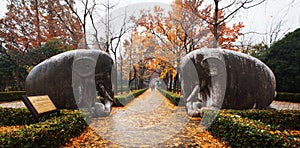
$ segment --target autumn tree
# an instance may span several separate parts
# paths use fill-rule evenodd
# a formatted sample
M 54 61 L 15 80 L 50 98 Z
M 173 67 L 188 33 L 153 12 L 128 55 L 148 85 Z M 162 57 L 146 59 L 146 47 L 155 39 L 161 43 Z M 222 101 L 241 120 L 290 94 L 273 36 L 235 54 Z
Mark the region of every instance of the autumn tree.
M 5 18 L 0 19 L 0 38 L 2 47 L 1 54 L 6 55 L 5 57 L 9 59 L 10 62 L 14 68 L 13 73 L 14 78 L 13 78 L 15 86 L 18 86 L 14 88 L 19 90 L 24 88 L 23 84 L 25 81 L 26 75 L 22 72 L 24 72 L 25 66 L 28 61 L 26 58 L 27 53 L 31 52 L 31 50 L 39 49 L 45 43 L 52 39 L 60 40 L 61 44 L 72 46 L 72 48 L 76 48 L 80 39 L 81 39 L 82 35 L 81 27 L 76 18 L 71 14 L 69 9 L 61 1 L 41 0 L 24 0 L 20 1 L 16 0 L 8 0 L 8 6 L 7 4 L 8 11 L 4 17 Z M 38 54 L 42 54 L 42 52 L 35 52 Z
M 0 37 L 5 47 L 10 50 L 17 50 L 21 52 L 25 52 L 30 48 L 38 46 L 52 38 L 56 38 L 61 39 L 64 43 L 72 45 L 76 47 L 78 43 L 82 36 L 81 27 L 76 18 L 72 17 L 74 16 L 70 14 L 70 9 L 67 8 L 66 5 L 60 3 L 60 1 L 47 1 L 45 0 L 41 1 L 33 0 L 35 1 L 29 0 L 18 1 L 16 0 L 10 0 L 8 4 L 8 11 L 3 19 L 0 20 L 1 23 L 0 28 Z
M 65 44 L 72 46 L 74 47 L 72 48 L 77 48 L 81 39 L 83 38 L 84 34 L 82 30 L 82 26 L 80 23 L 79 19 L 73 14 L 71 9 L 69 8 L 67 4 L 66 4 L 61 1 L 48 0 L 48 8 L 46 8 L 48 12 L 48 16 L 47 18 L 49 21 L 49 26 L 48 30 L 49 34 L 48 38 L 51 38 L 55 37 L 55 38 L 60 40 Z
M 195 17 L 195 15 L 192 15 L 188 12 L 183 9 L 176 9 L 179 7 L 175 4 L 173 7 L 174 12 L 170 12 L 167 16 L 163 9 L 158 6 L 154 7 L 153 11 L 150 10 L 141 12 L 141 17 L 133 20 L 135 22 L 142 28 L 151 33 L 154 34 L 157 39 L 161 44 L 163 48 L 161 49 L 167 50 L 168 53 L 174 55 L 177 59 L 174 64 L 180 65 L 180 60 L 183 54 L 199 48 L 204 45 L 206 41 L 202 40 L 208 37 L 209 30 L 207 25 L 206 28 L 204 23 L 198 21 Z
M 204 6 L 202 0 L 196 1 L 191 1 L 185 0 L 183 1 L 177 0 L 172 3 L 172 10 L 168 14 L 161 8 L 157 6 L 152 9 L 154 10 L 145 10 L 141 12 L 141 17 L 137 18 L 133 18 L 133 20 L 138 26 L 140 33 L 144 33 L 146 32 L 155 36 L 155 38 L 160 46 L 159 51 L 162 51 L 168 55 L 172 55 L 174 58 L 167 58 L 169 62 L 173 64 L 176 68 L 178 72 L 180 72 L 179 65 L 181 65 L 181 60 L 184 55 L 194 50 L 199 49 L 204 46 L 211 47 L 215 47 L 215 37 L 217 37 L 218 44 L 223 48 L 237 50 L 233 44 L 241 34 L 240 32 L 243 27 L 243 24 L 239 22 L 230 26 L 226 22 L 227 19 L 234 15 L 234 13 L 225 16 L 225 8 L 217 11 L 217 15 L 214 15 L 213 5 Z M 214 29 L 214 16 L 217 16 L 217 29 Z M 148 38 L 148 35 L 142 35 L 141 38 Z M 213 34 L 217 32 L 217 36 Z M 228 7 L 232 5 L 228 5 L 227 9 Z M 153 43 L 150 45 L 154 45 Z
M 225 1 L 227 2 L 220 0 L 213 0 L 213 4 L 209 4 L 205 9 L 207 13 L 202 13 L 203 11 L 204 10 L 200 9 L 204 1 L 205 0 L 201 0 L 191 1 L 185 0 L 182 2 L 184 8 L 189 10 L 196 15 L 201 19 L 210 25 L 210 29 L 213 34 L 214 39 L 213 42 L 213 47 L 220 47 L 234 50 L 238 50 L 234 48 L 232 48 L 232 44 L 237 38 L 237 37 L 242 34 L 239 33 L 241 28 L 243 28 L 243 24 L 240 22 L 233 24 L 232 27 L 228 27 L 226 23 L 232 19 L 237 13 L 238 12 L 243 9 L 249 9 L 258 5 L 262 4 L 265 0 L 261 0 L 257 1 L 253 0 L 237 0 Z
M 210 35 L 213 35 L 206 41 L 210 42 L 206 45 L 209 47 L 220 47 L 226 49 L 237 50 L 233 45 L 233 44 L 241 34 L 240 31 L 244 27 L 241 22 L 235 23 L 231 26 L 228 25 L 228 20 L 234 17 L 234 16 L 239 10 L 243 8 L 247 9 L 255 5 L 247 6 L 246 5 L 254 1 L 253 0 L 249 1 L 248 0 L 244 1 L 237 1 L 235 0 L 229 4 L 221 8 L 220 7 L 220 0 L 213 0 L 214 4 L 210 4 L 206 6 L 203 6 L 204 0 L 189 1 L 187 0 L 177 0 L 174 2 L 176 6 L 177 4 L 178 9 L 184 9 L 190 13 L 190 15 L 194 15 L 202 22 L 206 24 L 210 31 Z M 237 4 L 241 4 L 239 6 L 235 7 Z M 233 8 L 235 10 L 229 10 Z
M 142 11 L 141 13 L 141 17 L 132 21 L 136 22 L 140 27 L 141 27 L 155 35 L 156 35 L 157 39 L 161 41 L 165 46 L 165 48 L 169 50 L 170 53 L 175 54 L 179 61 L 185 53 L 189 53 L 190 51 L 198 49 L 204 46 L 208 46 L 210 44 L 211 38 L 210 30 L 208 24 L 198 18 L 198 16 L 192 13 L 187 9 L 183 8 L 186 7 L 182 1 L 175 1 L 172 5 L 172 11 L 168 14 L 161 8 L 157 6 L 152 9 L 154 10 Z M 209 13 L 205 10 L 201 11 L 201 14 Z
M 218 47 L 234 50 L 238 50 L 233 44 L 241 34 L 241 29 L 244 27 L 241 21 L 228 26 L 228 22 L 240 9 L 247 9 L 258 5 L 265 0 L 255 3 L 255 0 L 235 0 L 230 3 L 224 3 L 222 6 L 220 0 L 214 0 L 212 4 L 204 5 L 204 0 L 197 0 L 193 1 L 187 0 L 175 0 L 172 4 L 172 9 L 167 15 L 164 10 L 158 6 L 154 7 L 153 10 L 145 10 L 141 12 L 141 16 L 138 18 L 134 18 L 133 21 L 139 26 L 140 30 L 147 31 L 154 35 L 162 46 L 162 49 L 167 50 L 170 55 L 174 55 L 176 60 L 171 62 L 176 68 L 179 73 L 180 73 L 179 65 L 181 65 L 181 60 L 184 55 L 194 50 L 199 49 L 204 46 L 209 47 Z
M 171 64 L 176 68 L 177 74 L 169 77 L 176 78 L 169 82 L 177 86 L 180 70 L 181 60 L 184 55 L 192 51 L 208 45 L 211 37 L 210 34 L 209 26 L 202 21 L 195 15 L 191 13 L 186 9 L 182 9 L 182 2 L 176 2 L 172 4 L 172 11 L 167 14 L 163 9 L 157 6 L 152 10 L 145 10 L 141 12 L 141 18 L 134 18 L 133 20 L 140 28 L 144 29 L 144 32 L 148 32 L 154 35 L 157 41 L 161 46 L 159 49 L 161 53 L 166 53 L 165 57 L 169 63 L 173 63 Z M 172 58 L 168 58 L 166 57 L 172 56 Z M 177 88 L 174 85 L 173 88 Z M 168 87 L 171 88 L 171 86 Z
M 156 39 L 155 35 L 148 31 L 139 32 L 137 28 L 135 28 L 132 33 L 130 38 L 125 40 L 123 46 L 124 50 L 122 57 L 128 60 L 123 62 L 124 76 L 127 76 L 129 84 L 128 85 L 133 87 L 134 89 L 143 88 L 145 82 L 149 83 L 151 79 L 156 78 L 160 78 L 164 80 L 166 84 L 171 84 L 171 79 L 176 75 L 176 71 L 172 64 L 167 61 L 174 61 L 175 57 L 173 54 L 169 54 L 165 49 L 164 45 L 160 44 L 160 41 Z
M 211 17 L 206 17 L 201 19 L 205 20 L 208 23 L 214 27 L 212 27 L 214 38 L 214 42 L 213 46 L 216 47 L 218 46 L 217 44 L 219 41 L 219 37 L 222 40 L 223 35 L 228 36 L 227 34 L 222 34 L 222 32 L 229 32 L 225 30 L 227 26 L 223 27 L 224 23 L 234 17 L 236 13 L 242 9 L 249 9 L 253 7 L 257 6 L 263 3 L 266 0 L 261 0 L 257 1 L 253 0 L 234 0 L 226 4 L 222 7 L 220 6 L 221 0 L 214 0 L 214 6 L 210 5 L 209 7 L 213 7 L 213 16 Z M 241 23 L 233 24 L 233 28 L 232 32 L 238 32 L 240 28 L 242 28 L 243 27 Z M 232 33 L 231 38 L 226 39 L 226 38 L 223 39 L 227 40 L 231 40 L 231 41 L 239 35 L 233 34 Z M 223 47 L 222 46 L 222 44 L 219 43 L 219 46 Z M 224 12 L 227 14 L 222 14 Z M 221 28 L 221 31 L 218 29 Z
M 145 66 L 143 59 L 149 56 L 153 53 L 155 46 L 155 42 L 151 42 L 154 41 L 150 38 L 145 38 L 140 36 L 142 35 L 136 30 L 138 29 L 134 29 L 132 33 L 130 38 L 125 40 L 123 44 L 125 51 L 124 49 L 123 57 L 129 60 L 122 65 L 125 69 L 124 70 L 125 75 L 123 76 L 128 76 L 128 80 L 129 86 L 133 86 L 133 80 L 135 85 L 134 85 L 137 90 L 138 86 L 138 80 L 139 82 L 141 78 L 144 78 Z M 148 45 L 152 44 L 151 45 L 153 46 L 146 46 Z
M 170 40 L 174 46 L 174 40 L 178 46 L 178 43 L 185 45 L 186 51 L 189 52 L 186 47 L 190 46 L 191 51 L 203 46 L 214 47 L 218 46 L 222 48 L 234 50 L 238 50 L 233 44 L 241 34 L 241 29 L 245 26 L 240 22 L 235 23 L 230 26 L 228 23 L 241 9 L 248 9 L 256 6 L 264 2 L 265 0 L 256 1 L 254 0 L 236 0 L 228 1 L 214 0 L 212 4 L 204 5 L 204 0 L 197 0 L 193 1 L 187 0 L 175 0 L 172 4 L 172 10 L 169 14 L 169 16 L 162 16 L 159 7 L 154 8 L 153 12 L 148 11 L 147 13 L 143 12 L 140 18 L 136 21 L 139 25 L 144 27 L 148 30 L 150 30 L 161 38 L 165 37 Z M 196 41 L 198 40 L 202 42 L 206 41 L 205 45 Z M 176 38 L 172 37 L 175 33 Z M 197 32 L 201 34 L 197 36 Z M 193 46 L 197 45 L 196 48 Z M 173 28 L 168 27 L 172 26 Z M 209 33 L 206 32 L 209 30 Z M 177 31 L 176 33 L 173 31 Z M 198 26 L 196 25 L 201 24 Z

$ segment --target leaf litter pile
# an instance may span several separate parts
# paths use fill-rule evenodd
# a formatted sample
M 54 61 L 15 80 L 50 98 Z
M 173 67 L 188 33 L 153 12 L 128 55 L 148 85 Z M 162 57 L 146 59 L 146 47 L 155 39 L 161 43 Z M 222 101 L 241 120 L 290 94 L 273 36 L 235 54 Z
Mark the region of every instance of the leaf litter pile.
M 111 115 L 108 117 L 93 118 L 89 126 L 80 136 L 70 139 L 70 142 L 65 144 L 63 147 L 200 147 L 226 147 L 227 145 L 221 140 L 214 137 L 200 125 L 200 118 L 192 118 L 187 116 L 184 107 L 177 107 L 172 104 L 163 96 L 159 92 L 148 90 L 125 107 L 113 108 Z
M 0 126 L 0 134 L 3 133 L 11 132 L 19 130 L 25 127 L 22 125 L 17 125 L 15 126 Z

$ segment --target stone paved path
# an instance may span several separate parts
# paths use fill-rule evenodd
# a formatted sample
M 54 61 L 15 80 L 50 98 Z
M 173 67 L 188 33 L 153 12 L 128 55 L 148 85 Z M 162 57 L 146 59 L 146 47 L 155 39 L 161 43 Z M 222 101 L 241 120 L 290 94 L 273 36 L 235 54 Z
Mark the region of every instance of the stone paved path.
M 170 103 L 169 100 L 156 90 L 151 91 L 147 89 L 147 91 L 134 100 L 124 108 L 113 108 L 111 115 L 109 117 L 93 118 L 87 131 L 77 138 L 71 140 L 71 144 L 64 146 L 67 147 L 189 147 L 197 147 L 206 145 L 206 147 L 224 147 L 226 146 L 225 142 L 215 138 L 201 126 L 199 118 L 193 118 L 186 116 L 185 107 L 177 107 Z
M 104 123 L 102 119 L 97 119 L 91 124 L 93 129 L 105 138 L 111 142 L 132 147 L 132 146 L 155 145 L 163 142 L 169 139 L 180 131 L 181 128 L 185 126 L 189 120 L 189 119 L 185 114 L 184 108 L 179 108 L 170 103 L 169 101 L 156 90 L 152 91 L 148 90 L 129 104 L 124 108 L 118 110 L 111 115 L 111 117 L 105 119 Z M 109 127 L 107 128 L 100 128 L 102 127 Z
M 270 107 L 274 108 L 278 110 L 300 110 L 300 103 L 285 102 L 283 101 L 273 101 L 270 106 Z
M 14 102 L 10 102 L 0 103 L 0 107 L 4 107 L 17 108 L 26 108 L 25 104 L 21 101 L 12 101 Z

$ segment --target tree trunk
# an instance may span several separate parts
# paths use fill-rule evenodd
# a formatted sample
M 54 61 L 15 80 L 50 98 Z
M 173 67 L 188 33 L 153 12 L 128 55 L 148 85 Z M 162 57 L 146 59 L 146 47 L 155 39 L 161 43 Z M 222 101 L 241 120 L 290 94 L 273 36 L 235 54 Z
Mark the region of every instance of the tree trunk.
M 121 54 L 120 59 L 121 60 L 120 63 L 121 61 L 120 68 L 120 72 L 121 70 L 120 75 L 121 79 L 120 84 L 121 88 L 120 89 L 121 95 L 123 92 L 123 78 L 122 80 L 123 76 L 123 58 Z
M 175 75 L 173 82 L 174 80 L 173 86 L 174 92 L 178 92 L 178 74 L 177 72 L 176 77 Z
M 118 94 L 118 82 L 117 84 L 118 78 L 118 74 L 117 65 L 115 62 L 114 66 L 115 64 L 114 69 L 115 67 L 115 74 L 113 76 L 116 78 L 112 80 L 114 81 L 112 82 L 113 84 L 114 89 L 113 87 L 114 91 L 115 89 L 115 94 Z
M 49 21 L 49 35 L 51 38 L 55 36 L 55 32 L 54 34 L 55 31 L 54 26 L 55 28 L 54 24 L 55 26 L 54 20 L 53 22 L 54 18 L 53 8 L 54 10 L 53 5 L 54 5 L 51 0 L 49 1 L 48 2 L 48 8 L 49 18 L 50 16 Z
M 39 5 L 38 7 L 39 3 L 38 2 L 40 1 L 36 0 L 35 1 L 35 6 L 34 4 L 35 9 L 34 7 L 35 11 L 36 22 L 37 34 L 37 38 L 36 38 L 38 46 L 41 46 L 41 33 L 40 26 L 39 11 L 38 9 Z
M 213 48 L 217 48 L 218 46 L 218 37 L 219 39 L 218 32 L 218 25 L 219 27 L 218 18 L 218 13 L 219 9 L 218 4 L 219 4 L 219 0 L 214 0 L 215 5 L 214 16 L 213 31 L 214 39 L 213 44 Z

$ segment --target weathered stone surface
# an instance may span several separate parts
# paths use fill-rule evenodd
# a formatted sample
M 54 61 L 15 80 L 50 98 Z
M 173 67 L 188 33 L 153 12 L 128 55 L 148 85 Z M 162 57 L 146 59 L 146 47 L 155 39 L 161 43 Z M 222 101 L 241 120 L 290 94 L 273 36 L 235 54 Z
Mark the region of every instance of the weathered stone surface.
M 191 116 L 200 116 L 203 109 L 218 109 L 222 108 L 227 109 L 263 109 L 270 105 L 274 97 L 276 84 L 275 77 L 271 70 L 263 63 L 257 59 L 248 55 L 228 50 L 220 49 L 214 49 L 202 48 L 202 49 L 191 52 L 184 57 L 182 63 L 182 88 L 188 114 Z
M 65 52 L 52 57 L 35 66 L 29 74 L 26 80 L 26 91 L 27 95 L 33 95 L 48 94 L 57 108 L 64 109 L 70 109 L 87 108 L 99 115 L 107 115 L 110 113 L 114 95 L 112 88 L 111 74 L 113 67 L 113 59 L 107 54 L 99 50 L 89 50 L 79 49 L 76 50 Z M 97 90 L 98 90 L 99 95 L 103 97 L 105 101 L 104 105 L 95 103 Z

